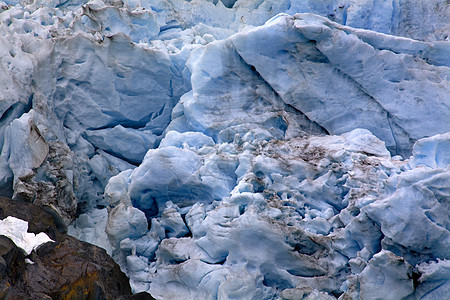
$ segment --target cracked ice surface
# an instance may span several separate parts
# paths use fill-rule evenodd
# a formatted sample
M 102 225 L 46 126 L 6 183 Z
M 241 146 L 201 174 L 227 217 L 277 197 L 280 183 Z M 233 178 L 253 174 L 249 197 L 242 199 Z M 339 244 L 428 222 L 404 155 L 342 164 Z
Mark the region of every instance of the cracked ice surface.
M 449 290 L 450 83 L 450 5 L 444 0 L 419 1 L 397 0 L 262 0 L 157 0 L 0 1 L 0 194 L 39 204 L 51 212 L 60 227 L 77 237 L 105 248 L 128 274 L 135 292 L 146 291 L 160 299 L 264 299 L 405 298 L 444 299 Z
M 170 134 L 171 143 L 149 151 L 139 167 L 112 177 L 104 193 L 112 207 L 106 229 L 116 251 L 114 257 L 126 267 L 135 291 L 147 290 L 156 297 L 172 299 L 182 295 L 190 299 L 241 298 L 258 299 L 299 297 L 320 292 L 335 295 L 343 292 L 351 298 L 377 298 L 380 290 L 390 291 L 381 298 L 398 299 L 431 293 L 431 286 L 443 285 L 440 293 L 445 293 L 448 283 L 446 267 L 450 241 L 448 209 L 450 172 L 447 160 L 444 168 L 431 168 L 422 164 L 412 168 L 418 159 L 436 161 L 434 149 L 449 142 L 449 134 L 421 140 L 415 146 L 422 144 L 422 151 L 408 162 L 392 158 L 382 142 L 366 130 L 358 129 L 339 136 L 308 136 L 283 140 L 259 140 L 253 130 L 241 137 L 237 134 L 233 142 L 200 147 L 195 143 L 199 138 L 191 133 L 178 134 L 179 142 L 174 141 L 174 134 Z M 442 277 L 427 283 L 416 283 L 412 276 L 421 276 L 420 266 L 432 262 L 442 269 Z M 145 213 L 151 222 L 151 228 L 148 232 Z M 182 142 L 184 146 L 177 148 L 171 145 Z M 136 216 L 135 207 L 142 211 Z

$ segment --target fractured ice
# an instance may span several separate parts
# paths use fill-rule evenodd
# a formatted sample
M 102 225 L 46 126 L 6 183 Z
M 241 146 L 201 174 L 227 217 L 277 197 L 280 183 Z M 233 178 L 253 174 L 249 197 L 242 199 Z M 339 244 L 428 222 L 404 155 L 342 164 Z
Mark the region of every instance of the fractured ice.
M 53 214 L 60 228 L 81 239 L 106 248 L 130 278 L 134 292 L 147 291 L 158 299 L 444 299 L 450 292 L 450 22 L 450 5 L 445 0 L 328 0 L 324 1 L 304 0 L 159 0 L 27 1 L 0 1 L 0 190 L 3 195 L 40 204 Z

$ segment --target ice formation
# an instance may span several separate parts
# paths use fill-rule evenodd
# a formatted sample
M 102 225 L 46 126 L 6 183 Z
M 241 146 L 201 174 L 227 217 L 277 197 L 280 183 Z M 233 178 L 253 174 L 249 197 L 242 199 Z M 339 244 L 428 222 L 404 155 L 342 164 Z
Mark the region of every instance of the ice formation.
M 148 291 L 157 299 L 444 299 L 450 292 L 450 22 L 450 6 L 446 0 L 236 0 L 118 0 L 66 1 L 0 1 L 0 193 L 40 205 L 53 215 L 59 227 L 78 238 L 104 247 L 128 275 L 134 292 Z

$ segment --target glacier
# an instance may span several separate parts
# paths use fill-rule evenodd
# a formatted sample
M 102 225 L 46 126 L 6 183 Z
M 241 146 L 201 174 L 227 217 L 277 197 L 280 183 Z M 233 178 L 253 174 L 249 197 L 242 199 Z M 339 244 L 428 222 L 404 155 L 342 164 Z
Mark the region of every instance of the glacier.
M 134 293 L 147 292 L 157 299 L 442 299 L 450 292 L 450 4 L 444 0 L 236 0 L 51 0 L 0 1 L 0 193 L 15 200 L 37 203 L 52 215 L 60 230 L 105 249 L 128 276 Z

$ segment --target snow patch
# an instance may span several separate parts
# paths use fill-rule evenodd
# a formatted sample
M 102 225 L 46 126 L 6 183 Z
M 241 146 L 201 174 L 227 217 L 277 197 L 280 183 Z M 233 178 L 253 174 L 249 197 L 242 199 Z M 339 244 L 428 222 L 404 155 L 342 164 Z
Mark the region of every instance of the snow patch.
M 28 222 L 11 216 L 10 216 L 0 221 L 0 234 L 9 238 L 20 248 L 28 255 L 34 250 L 35 250 L 40 246 L 48 242 L 55 242 L 47 236 L 49 235 L 42 232 L 37 234 L 27 232 L 28 230 Z

